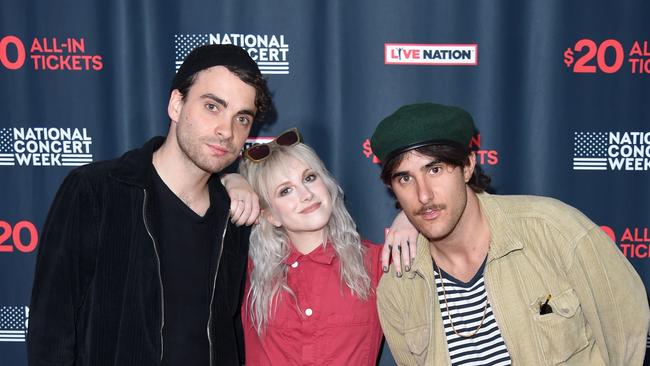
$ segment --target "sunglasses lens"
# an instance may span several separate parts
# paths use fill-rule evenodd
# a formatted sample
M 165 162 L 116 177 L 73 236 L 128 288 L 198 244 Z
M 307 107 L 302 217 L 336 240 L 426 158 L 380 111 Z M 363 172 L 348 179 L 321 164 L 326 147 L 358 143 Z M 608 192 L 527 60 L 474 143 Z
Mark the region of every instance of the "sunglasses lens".
M 278 145 L 285 146 L 290 146 L 295 144 L 299 142 L 300 139 L 297 131 L 293 130 L 289 130 L 277 137 L 275 141 Z
M 260 144 L 251 147 L 245 151 L 245 155 L 252 160 L 256 161 L 261 160 L 267 157 L 270 153 L 270 149 L 268 145 L 266 144 Z
M 253 146 L 248 149 L 244 151 L 244 156 L 249 159 L 253 161 L 258 162 L 267 158 L 271 153 L 271 145 L 288 146 L 292 146 L 300 142 L 301 138 L 296 128 L 286 131 L 275 138 L 275 139 L 268 143 L 265 143 Z

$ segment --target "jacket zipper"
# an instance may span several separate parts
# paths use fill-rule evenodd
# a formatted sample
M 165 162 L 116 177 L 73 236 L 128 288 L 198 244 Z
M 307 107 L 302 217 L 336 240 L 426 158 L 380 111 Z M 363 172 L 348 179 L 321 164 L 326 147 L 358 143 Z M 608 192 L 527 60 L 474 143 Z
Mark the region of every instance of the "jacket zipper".
M 162 280 L 160 259 L 155 240 L 151 232 L 149 225 L 147 221 L 146 211 L 147 195 L 147 190 L 143 188 L 144 195 L 143 206 L 143 210 L 142 212 L 145 228 L 152 241 L 153 246 L 156 257 L 157 262 L 159 285 L 160 283 L 161 299 L 160 297 L 161 305 L 161 315 L 160 338 L 161 346 L 160 357 L 161 362 L 163 358 L 164 345 L 163 342 L 163 330 L 165 321 L 164 314 L 164 302 L 163 285 Z
M 209 344 L 210 365 L 213 365 L 213 350 L 211 333 L 210 328 L 212 320 L 212 314 L 214 295 L 216 288 L 216 282 L 220 265 L 220 261 L 223 253 L 224 241 L 227 230 L 229 213 L 226 214 L 225 221 L 224 230 L 223 230 L 217 263 L 214 277 L 213 281 L 213 285 L 209 309 L 209 316 L 207 326 L 207 333 Z

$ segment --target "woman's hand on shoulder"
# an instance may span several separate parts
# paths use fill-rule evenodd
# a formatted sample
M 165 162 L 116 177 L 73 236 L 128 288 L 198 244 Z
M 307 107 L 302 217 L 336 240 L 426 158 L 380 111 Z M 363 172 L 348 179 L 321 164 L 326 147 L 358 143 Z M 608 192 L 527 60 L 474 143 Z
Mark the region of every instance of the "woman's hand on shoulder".
M 221 181 L 225 188 L 231 200 L 230 209 L 231 222 L 238 226 L 246 225 L 248 226 L 257 222 L 260 211 L 259 198 L 245 178 L 239 174 L 235 173 L 226 174 L 221 177 Z
M 394 220 L 390 228 L 385 231 L 385 240 L 381 254 L 382 268 L 384 272 L 388 272 L 388 267 L 392 258 L 392 264 L 397 275 L 397 277 L 401 277 L 404 272 L 409 272 L 416 254 L 418 232 L 405 215 L 403 211 L 400 211 Z

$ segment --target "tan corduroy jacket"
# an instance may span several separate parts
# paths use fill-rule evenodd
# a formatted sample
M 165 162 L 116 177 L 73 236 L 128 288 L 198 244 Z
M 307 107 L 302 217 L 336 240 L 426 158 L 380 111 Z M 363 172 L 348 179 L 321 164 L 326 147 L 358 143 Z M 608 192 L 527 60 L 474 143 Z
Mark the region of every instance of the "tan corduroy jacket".
M 527 196 L 503 196 L 478 194 L 481 209 L 489 220 L 491 239 L 484 276 L 488 299 L 514 365 L 599 365 L 624 366 L 643 365 L 650 315 L 644 284 L 632 266 L 601 229 L 576 209 L 550 198 Z M 378 288 L 378 307 L 382 327 L 394 358 L 399 365 L 449 365 L 450 361 L 435 289 L 434 272 L 427 239 L 419 236 L 417 256 L 410 272 L 406 272 L 402 278 L 396 278 L 393 269 L 383 277 Z M 552 294 L 550 303 L 554 313 L 539 315 L 539 302 Z

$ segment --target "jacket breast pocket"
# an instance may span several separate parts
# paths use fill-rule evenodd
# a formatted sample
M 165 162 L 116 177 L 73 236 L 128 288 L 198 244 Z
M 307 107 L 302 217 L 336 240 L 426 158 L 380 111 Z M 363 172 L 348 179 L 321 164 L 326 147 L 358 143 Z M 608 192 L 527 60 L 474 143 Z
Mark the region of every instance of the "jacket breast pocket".
M 409 330 L 406 330 L 404 334 L 406 344 L 410 352 L 414 357 L 418 365 L 424 365 L 426 359 L 429 342 L 429 326 L 424 326 Z
M 587 347 L 589 343 L 587 336 L 586 323 L 579 300 L 573 289 L 569 289 L 557 295 L 553 295 L 549 301 L 552 312 L 541 315 L 539 300 L 530 305 L 533 312 L 533 321 L 536 326 L 539 341 L 544 357 L 553 365 L 563 363 Z

